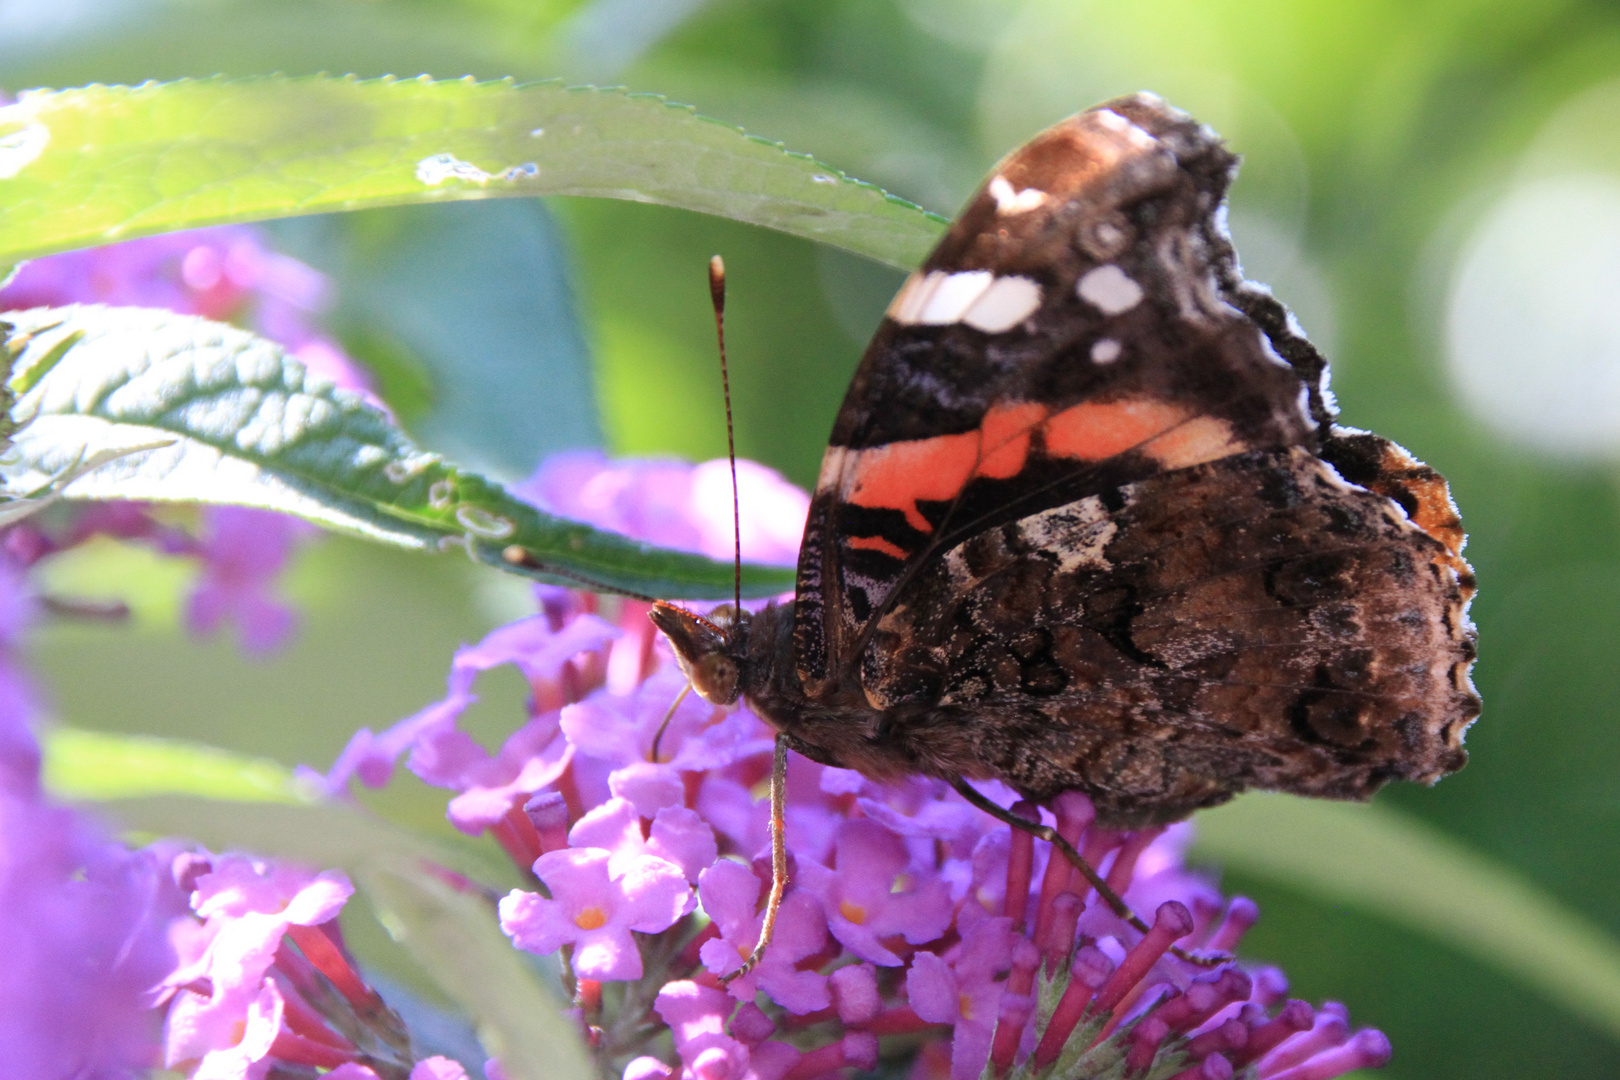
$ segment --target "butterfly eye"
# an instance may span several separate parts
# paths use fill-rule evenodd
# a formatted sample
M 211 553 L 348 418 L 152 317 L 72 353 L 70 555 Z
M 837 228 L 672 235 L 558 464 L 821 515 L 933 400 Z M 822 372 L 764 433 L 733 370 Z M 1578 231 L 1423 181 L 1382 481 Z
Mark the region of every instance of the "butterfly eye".
M 740 674 L 738 666 L 732 658 L 720 652 L 710 652 L 700 657 L 692 666 L 690 674 L 693 687 L 701 697 L 715 705 L 730 705 L 739 698 Z

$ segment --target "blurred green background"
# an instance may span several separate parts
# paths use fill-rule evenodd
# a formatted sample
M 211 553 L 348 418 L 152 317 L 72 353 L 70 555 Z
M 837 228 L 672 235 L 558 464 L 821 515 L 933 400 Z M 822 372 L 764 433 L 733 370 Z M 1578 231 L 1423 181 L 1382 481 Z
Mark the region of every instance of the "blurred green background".
M 1330 355 L 1345 421 L 1393 437 L 1448 475 L 1472 536 L 1485 714 L 1470 735 L 1471 766 L 1434 789 L 1400 788 L 1380 796 L 1523 875 L 1612 934 L 1620 935 L 1620 678 L 1620 531 L 1614 462 L 1620 454 L 1620 5 L 1558 0 L 1299 0 L 590 0 L 0 0 L 0 89 L 213 74 L 336 72 L 568 78 L 662 93 L 949 214 L 997 158 L 1046 124 L 1114 94 L 1151 88 L 1220 130 L 1247 159 L 1233 194 L 1232 227 L 1249 277 L 1269 283 Z M 703 265 L 718 250 L 730 272 L 729 331 L 739 450 L 809 485 L 846 380 L 900 275 L 783 235 L 659 207 L 562 198 L 419 208 L 276 226 L 277 243 L 334 274 L 341 299 L 332 321 L 421 440 L 507 477 L 521 476 L 545 450 L 599 442 L 615 452 L 713 457 L 726 449 Z M 59 717 L 82 727 L 176 735 L 324 768 L 356 726 L 382 727 L 440 695 L 451 648 L 524 609 L 524 590 L 453 558 L 426 559 L 330 538 L 302 557 L 287 585 L 305 616 L 301 637 L 270 662 L 244 662 L 227 642 L 187 642 L 175 615 L 186 571 L 103 543 L 56 566 L 52 589 L 131 600 L 133 626 L 46 625 L 34 646 Z M 1615 1040 L 1504 976 L 1410 930 L 1235 873 L 1225 883 L 1258 899 L 1264 912 L 1247 952 L 1285 967 L 1298 997 L 1340 999 L 1395 1042 L 1389 1077 L 1617 1076 Z M 519 717 L 523 687 L 498 673 L 485 680 L 474 731 L 501 732 Z M 439 829 L 442 800 L 402 785 L 385 797 L 394 812 Z M 526 360 L 561 375 L 525 379 Z

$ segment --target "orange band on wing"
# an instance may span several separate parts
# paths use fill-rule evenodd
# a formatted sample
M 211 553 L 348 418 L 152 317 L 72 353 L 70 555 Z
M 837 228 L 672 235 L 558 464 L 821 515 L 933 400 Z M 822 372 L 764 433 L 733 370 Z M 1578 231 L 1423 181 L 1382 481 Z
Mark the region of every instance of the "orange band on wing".
M 1082 402 L 1051 417 L 1044 426 L 1046 452 L 1053 457 L 1070 457 L 1088 461 L 1100 461 L 1137 448 L 1184 421 L 1189 414 L 1179 406 L 1155 399 L 1136 398 L 1109 402 Z
M 1243 451 L 1247 447 L 1235 438 L 1230 424 L 1226 421 L 1209 415 L 1195 417 L 1157 436 L 1143 446 L 1142 450 L 1166 469 L 1177 469 L 1221 459 Z
M 845 499 L 859 507 L 902 510 L 909 526 L 924 534 L 934 530 L 917 506 L 920 501 L 949 502 L 974 478 L 1009 479 L 1024 469 L 1036 431 L 1041 433 L 1047 455 L 1096 462 L 1136 449 L 1168 468 L 1179 468 L 1242 451 L 1227 422 L 1208 416 L 1193 417 L 1181 406 L 1153 398 L 1129 398 L 1108 402 L 1083 402 L 1053 415 L 1042 404 L 1026 402 L 998 403 L 987 411 L 977 431 L 898 442 L 847 453 L 856 457 Z M 849 539 L 847 544 L 905 558 L 910 555 L 881 537 Z
M 1044 406 L 1034 403 L 995 404 L 988 410 L 980 428 L 981 437 L 980 446 L 981 457 L 972 476 L 1004 480 L 1015 475 L 1025 466 L 1033 430 L 1047 417 L 1048 411 Z
M 851 548 L 876 551 L 902 561 L 909 559 L 910 553 L 895 543 L 881 536 L 864 537 L 856 536 L 850 536 L 843 539 L 844 546 Z
M 912 528 L 928 534 L 933 527 L 916 507 L 919 500 L 943 501 L 953 498 L 971 478 L 979 456 L 980 432 L 973 432 L 891 443 L 859 452 L 847 501 L 863 507 L 902 510 Z

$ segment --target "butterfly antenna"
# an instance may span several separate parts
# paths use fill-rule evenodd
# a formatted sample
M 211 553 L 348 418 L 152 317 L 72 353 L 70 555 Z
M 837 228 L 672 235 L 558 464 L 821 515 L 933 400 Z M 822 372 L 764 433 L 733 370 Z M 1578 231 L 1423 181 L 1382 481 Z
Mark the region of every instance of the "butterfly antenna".
M 734 550 L 734 604 L 740 611 L 740 512 L 733 418 L 724 333 L 725 269 L 722 257 L 716 253 L 709 261 L 708 271 L 710 290 L 716 326 L 725 411 L 729 461 L 733 498 Z
M 776 737 L 771 778 L 771 819 L 772 882 L 759 937 L 751 954 L 739 969 L 722 977 L 722 983 L 728 983 L 747 974 L 760 962 L 771 940 L 787 886 L 788 870 L 785 843 L 785 774 L 787 745 L 784 736 Z M 708 269 L 711 298 L 715 317 L 726 419 L 729 461 L 733 496 L 734 552 L 734 605 L 740 610 L 741 568 L 740 509 L 736 460 L 734 426 L 724 334 L 725 270 L 723 259 L 717 254 L 711 258 Z

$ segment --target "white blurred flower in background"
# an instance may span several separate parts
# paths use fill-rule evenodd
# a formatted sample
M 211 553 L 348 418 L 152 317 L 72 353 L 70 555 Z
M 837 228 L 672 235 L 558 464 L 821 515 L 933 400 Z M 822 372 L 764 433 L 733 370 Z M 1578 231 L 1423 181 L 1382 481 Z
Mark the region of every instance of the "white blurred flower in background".
M 1620 452 L 1620 177 L 1586 173 L 1533 180 L 1515 187 L 1490 209 L 1462 250 L 1453 275 L 1446 313 L 1447 360 L 1463 403 L 1502 434 L 1535 449 L 1562 456 L 1605 456 Z
M 1454 259 L 1445 309 L 1445 351 L 1451 378 L 1463 404 L 1500 434 L 1524 447 L 1564 458 L 1599 459 L 1620 456 L 1620 83 L 1610 82 L 1581 93 L 1552 114 L 1525 152 L 1514 181 L 1478 219 Z

